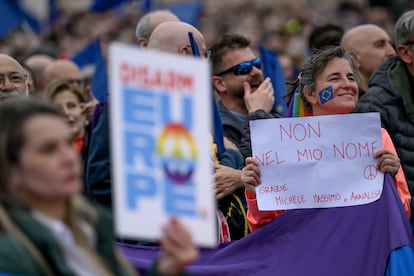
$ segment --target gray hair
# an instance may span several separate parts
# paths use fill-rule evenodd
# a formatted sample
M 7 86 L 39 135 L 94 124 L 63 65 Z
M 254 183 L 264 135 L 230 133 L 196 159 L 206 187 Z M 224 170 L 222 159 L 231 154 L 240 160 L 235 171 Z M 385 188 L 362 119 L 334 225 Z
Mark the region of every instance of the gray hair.
M 400 15 L 400 17 L 395 25 L 395 33 L 394 35 L 395 45 L 399 45 L 404 44 L 410 41 L 410 40 L 414 35 L 414 10 L 413 10 L 405 12 L 401 17 Z
M 138 23 L 136 27 L 135 34 L 137 39 L 142 38 L 146 39 L 148 41 L 153 31 L 157 26 L 159 24 L 166 21 L 170 21 L 174 19 L 178 21 L 179 21 L 179 18 L 173 13 L 169 10 L 164 9 L 166 10 L 156 10 L 148 13 L 143 16 Z M 159 16 L 164 17 L 164 19 L 164 20 L 159 21 Z M 168 17 L 166 19 L 165 16 L 166 16 Z
M 152 14 L 153 13 L 147 13 L 147 14 L 143 16 L 137 24 L 135 32 L 136 38 L 138 38 L 142 37 L 148 40 L 151 34 L 152 30 L 151 30 L 149 25 L 150 23 L 150 18 Z

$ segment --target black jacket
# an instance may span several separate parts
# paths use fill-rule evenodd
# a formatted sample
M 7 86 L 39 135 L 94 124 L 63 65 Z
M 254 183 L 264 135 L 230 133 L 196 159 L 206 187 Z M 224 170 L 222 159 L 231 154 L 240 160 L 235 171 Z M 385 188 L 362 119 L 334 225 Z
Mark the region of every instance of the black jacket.
M 414 195 L 414 88 L 410 83 L 410 75 L 405 65 L 398 56 L 390 58 L 375 70 L 369 81 L 369 88 L 365 94 L 360 98 L 359 103 L 355 111 L 358 112 L 380 112 L 382 126 L 389 132 L 398 154 L 407 180 L 409 189 L 412 196 Z

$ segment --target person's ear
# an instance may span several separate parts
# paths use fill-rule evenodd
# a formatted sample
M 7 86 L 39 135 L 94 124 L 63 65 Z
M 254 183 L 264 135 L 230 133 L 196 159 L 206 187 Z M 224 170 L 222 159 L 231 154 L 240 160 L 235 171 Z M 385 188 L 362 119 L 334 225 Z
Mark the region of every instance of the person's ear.
M 179 53 L 179 54 L 184 55 L 193 55 L 192 52 L 192 51 L 191 47 L 190 47 L 186 45 L 181 47 L 180 46 Z
M 137 43 L 139 47 L 146 48 L 148 44 L 148 40 L 142 37 L 141 37 L 137 39 Z
M 24 96 L 28 97 L 30 95 L 31 83 L 29 82 L 27 82 L 27 86 L 26 89 L 27 89 L 25 93 L 26 93 L 28 94 Z
M 397 51 L 397 53 L 403 62 L 407 64 L 411 64 L 413 63 L 413 59 L 412 58 L 409 54 L 409 46 L 400 44 L 401 45 L 398 45 L 396 49 Z
M 223 79 L 222 77 L 218 76 L 213 76 L 212 79 L 212 83 L 214 88 L 217 92 L 217 93 L 221 94 L 225 92 L 226 90 L 226 83 Z
M 360 60 L 360 56 L 357 52 L 353 51 L 348 51 L 348 54 L 352 57 L 354 62 L 357 69 L 360 69 L 361 66 L 359 60 Z
M 303 89 L 303 92 L 306 100 L 312 105 L 313 105 L 317 103 L 317 99 L 315 91 L 309 86 L 305 86 Z

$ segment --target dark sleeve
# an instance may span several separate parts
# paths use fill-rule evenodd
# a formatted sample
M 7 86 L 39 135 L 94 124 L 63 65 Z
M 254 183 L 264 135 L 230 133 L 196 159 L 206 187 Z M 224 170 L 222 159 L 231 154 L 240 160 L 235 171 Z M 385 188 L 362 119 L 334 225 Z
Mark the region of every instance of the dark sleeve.
M 244 160 L 242 155 L 238 150 L 230 149 L 225 149 L 220 159 L 220 164 L 222 165 L 236 169 L 242 169 L 244 166 Z
M 374 86 L 368 89 L 366 93 L 360 98 L 357 106 L 353 112 L 354 113 L 378 112 L 380 113 L 382 127 L 387 128 L 388 122 L 388 118 L 387 109 L 384 107 L 388 104 L 389 100 L 389 94 L 379 87 Z
M 244 159 L 248 157 L 252 156 L 251 142 L 250 131 L 250 127 L 249 123 L 251 120 L 264 119 L 277 118 L 281 118 L 281 115 L 275 112 L 267 113 L 263 110 L 259 110 L 255 111 L 248 114 L 247 118 L 244 123 L 243 131 L 241 141 L 239 148 L 242 155 Z
M 112 206 L 111 193 L 110 155 L 109 148 L 110 145 L 109 140 L 109 128 L 108 107 L 103 112 L 100 119 L 91 136 L 88 155 L 86 163 L 85 178 L 86 194 L 88 198 L 105 206 L 110 208 Z

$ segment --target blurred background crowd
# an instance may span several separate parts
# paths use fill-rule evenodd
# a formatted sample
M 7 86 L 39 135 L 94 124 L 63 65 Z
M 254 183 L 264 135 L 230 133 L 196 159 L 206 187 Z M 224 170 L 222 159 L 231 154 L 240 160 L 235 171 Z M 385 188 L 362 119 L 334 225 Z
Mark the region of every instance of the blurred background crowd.
M 341 27 L 345 30 L 362 23 L 373 23 L 383 28 L 392 36 L 395 20 L 405 11 L 414 8 L 414 2 L 410 0 L 303 0 L 210 0 L 206 1 L 160 0 L 149 1 L 137 0 L 74 0 L 70 1 L 56 0 L 0 0 L 0 15 L 6 23 L 0 29 L 0 52 L 10 55 L 20 60 L 34 53 L 45 53 L 56 58 L 71 58 L 84 48 L 88 43 L 96 38 L 100 38 L 104 55 L 108 43 L 112 41 L 135 43 L 135 27 L 142 15 L 151 9 L 170 8 L 183 20 L 195 26 L 203 33 L 208 48 L 223 33 L 233 32 L 240 33 L 251 39 L 253 48 L 261 44 L 278 53 L 290 56 L 295 64 L 300 66 L 307 55 L 310 35 L 315 28 L 330 23 Z M 21 11 L 32 20 L 28 20 L 20 14 Z

